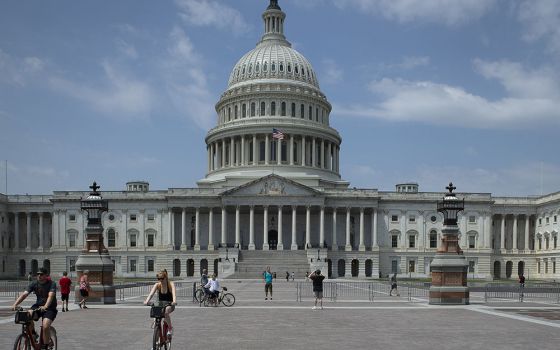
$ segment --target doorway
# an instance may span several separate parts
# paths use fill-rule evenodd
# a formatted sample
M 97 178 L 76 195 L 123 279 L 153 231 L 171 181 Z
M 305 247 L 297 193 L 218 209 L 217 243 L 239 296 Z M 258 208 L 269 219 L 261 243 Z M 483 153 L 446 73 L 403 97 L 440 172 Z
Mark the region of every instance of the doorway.
M 268 240 L 269 250 L 275 250 L 277 249 L 278 241 L 278 232 L 275 230 L 269 230 L 268 235 Z

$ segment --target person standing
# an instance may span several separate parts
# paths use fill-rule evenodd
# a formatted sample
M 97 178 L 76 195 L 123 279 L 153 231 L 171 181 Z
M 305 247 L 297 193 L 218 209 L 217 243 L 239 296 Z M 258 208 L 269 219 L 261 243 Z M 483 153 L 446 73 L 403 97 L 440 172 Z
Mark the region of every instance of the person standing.
M 203 287 L 208 289 L 209 290 L 209 294 L 210 300 L 216 306 L 218 305 L 218 301 L 220 290 L 220 284 L 215 273 L 213 273 L 211 278 L 208 282 L 208 283 Z
M 272 293 L 273 295 L 272 286 L 273 276 L 271 272 L 270 271 L 270 267 L 267 267 L 266 271 L 263 273 L 263 277 L 265 282 L 265 300 L 268 300 L 268 294 L 270 291 L 270 300 L 272 300 Z
M 286 272 L 286 281 L 289 282 L 290 273 L 287 271 Z
M 86 302 L 89 296 L 90 287 L 88 277 L 89 272 L 88 270 L 84 270 L 81 277 L 80 276 L 79 285 L 79 289 L 82 299 L 78 304 L 80 308 L 87 309 Z
M 29 283 L 31 283 L 33 280 L 33 276 L 31 270 L 28 274 L 27 278 Z
M 63 277 L 61 278 L 60 279 L 58 283 L 60 287 L 61 298 L 62 302 L 62 312 L 69 311 L 68 308 L 68 304 L 70 291 L 70 287 L 72 283 L 70 278 L 67 277 L 67 273 L 65 270 L 63 273 Z
M 315 303 L 312 309 L 316 311 L 318 302 L 319 302 L 319 305 L 320 309 L 323 309 L 322 303 L 323 293 L 323 281 L 326 277 L 322 275 L 320 270 L 316 270 L 307 277 L 312 281 L 313 285 L 313 292 L 315 296 Z
M 391 282 L 391 286 L 390 295 L 391 297 L 394 289 L 396 293 L 396 296 L 400 296 L 400 293 L 398 292 L 397 283 L 397 275 L 398 274 L 394 273 L 390 280 Z
M 294 281 L 295 279 L 295 272 L 291 272 L 291 280 Z

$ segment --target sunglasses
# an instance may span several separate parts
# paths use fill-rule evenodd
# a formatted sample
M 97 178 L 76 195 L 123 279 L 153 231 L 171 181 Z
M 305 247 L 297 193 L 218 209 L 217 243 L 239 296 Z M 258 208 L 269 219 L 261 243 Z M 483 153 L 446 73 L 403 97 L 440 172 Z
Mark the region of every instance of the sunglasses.
M 41 273 L 37 273 L 37 276 L 42 276 L 45 274 Z
M 162 277 L 157 277 L 157 280 L 164 280 L 164 278 Z

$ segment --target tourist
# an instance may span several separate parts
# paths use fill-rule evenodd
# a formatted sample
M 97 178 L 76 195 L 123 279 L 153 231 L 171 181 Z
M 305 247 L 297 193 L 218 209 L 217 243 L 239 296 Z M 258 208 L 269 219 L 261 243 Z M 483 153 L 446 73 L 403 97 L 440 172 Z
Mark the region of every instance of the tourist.
M 295 279 L 295 272 L 291 272 L 291 278 L 293 282 Z
M 209 293 L 210 299 L 217 307 L 217 305 L 220 289 L 220 285 L 215 273 L 213 273 L 211 278 L 208 282 L 204 287 L 209 289 Z
M 290 274 L 287 270 L 286 273 L 286 281 L 289 282 Z
M 164 302 L 172 304 L 165 307 L 164 314 L 165 321 L 168 326 L 167 337 L 170 338 L 173 333 L 173 329 L 171 321 L 170 314 L 174 311 L 176 304 L 176 291 L 174 283 L 168 279 L 168 274 L 166 269 L 163 269 L 156 275 L 157 281 L 152 288 L 149 294 L 144 303 L 146 306 L 157 291 L 158 293 L 158 299 L 159 303 Z
M 80 276 L 79 285 L 79 289 L 82 300 L 78 304 L 80 308 L 85 309 L 87 309 L 86 302 L 89 296 L 90 288 L 88 277 L 89 272 L 88 270 L 84 270 L 81 277 Z
M 397 283 L 397 275 L 398 274 L 394 273 L 390 280 L 391 282 L 391 286 L 390 295 L 391 297 L 394 289 L 396 293 L 396 296 L 400 296 L 400 293 L 398 292 Z
M 317 309 L 317 304 L 319 301 L 320 305 L 320 309 L 323 309 L 322 303 L 323 293 L 323 281 L 326 277 L 322 275 L 320 270 L 316 270 L 307 277 L 312 281 L 313 285 L 313 291 L 315 298 L 315 303 L 312 309 L 315 310 Z
M 51 326 L 56 317 L 57 313 L 56 284 L 54 281 L 48 279 L 48 272 L 46 268 L 43 267 L 38 270 L 36 280 L 31 282 L 27 288 L 18 298 L 12 306 L 12 310 L 16 310 L 19 304 L 25 300 L 30 293 L 35 293 L 37 298 L 36 303 L 31 306 L 30 314 L 33 315 L 34 312 L 39 318 L 43 317 L 42 325 L 43 335 L 43 340 L 44 344 L 50 345 L 51 340 L 50 333 Z M 32 321 L 29 326 L 32 331 L 34 331 L 34 324 Z M 43 349 L 47 349 L 46 345 Z
M 31 271 L 28 273 L 28 274 L 27 278 L 29 283 L 31 283 L 33 280 L 33 275 Z
M 60 279 L 58 283 L 60 287 L 61 298 L 62 302 L 62 312 L 69 311 L 68 308 L 68 304 L 70 291 L 70 287 L 72 283 L 71 279 L 67 277 L 68 272 L 64 271 L 63 273 L 63 277 L 61 278 Z
M 270 300 L 272 300 L 272 293 L 273 295 L 272 288 L 272 284 L 273 276 L 271 272 L 270 271 L 270 267 L 267 267 L 266 271 L 263 273 L 263 277 L 265 282 L 265 300 L 268 300 L 268 294 L 270 291 Z
M 208 293 L 208 289 L 204 287 L 208 282 L 208 280 L 207 269 L 203 269 L 201 276 L 200 283 L 205 295 L 209 294 Z

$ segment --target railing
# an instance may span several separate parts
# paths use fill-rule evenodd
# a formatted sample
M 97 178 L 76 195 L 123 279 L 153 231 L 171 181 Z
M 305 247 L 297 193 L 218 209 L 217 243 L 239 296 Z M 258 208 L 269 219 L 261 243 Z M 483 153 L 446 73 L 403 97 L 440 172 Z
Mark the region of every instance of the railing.
M 515 284 L 497 283 L 488 283 L 484 288 L 484 294 L 485 302 L 487 302 L 491 299 L 496 299 L 517 300 L 521 302 L 528 300 L 548 300 L 556 303 L 560 303 L 560 283 L 541 283 L 527 284 L 523 287 Z
M 140 282 L 115 284 L 115 289 L 119 300 L 122 301 L 129 299 L 132 299 L 140 297 L 146 297 L 149 293 L 154 285 L 154 281 L 142 281 Z M 179 298 L 192 299 L 194 302 L 194 294 L 196 290 L 196 283 L 188 282 L 174 282 L 176 290 L 176 297 Z
M 400 283 L 399 287 L 402 291 L 407 293 L 406 294 L 409 302 L 416 298 L 420 298 L 429 297 L 429 292 L 431 284 L 430 282 L 406 282 L 404 283 Z
M 0 281 L 0 296 L 3 297 L 14 297 L 14 301 L 27 287 L 29 283 L 30 282 L 24 281 Z
M 367 298 L 368 301 L 373 301 L 376 288 L 375 282 L 334 282 L 328 281 L 323 283 L 323 298 L 328 299 L 335 302 L 339 299 L 347 298 L 352 299 Z M 296 300 L 300 302 L 305 298 L 314 298 L 313 287 L 312 282 L 296 282 Z

